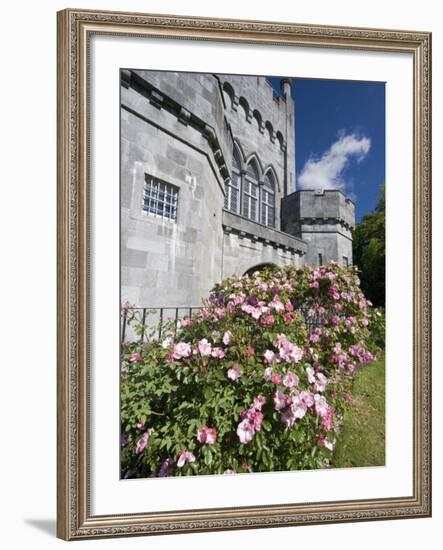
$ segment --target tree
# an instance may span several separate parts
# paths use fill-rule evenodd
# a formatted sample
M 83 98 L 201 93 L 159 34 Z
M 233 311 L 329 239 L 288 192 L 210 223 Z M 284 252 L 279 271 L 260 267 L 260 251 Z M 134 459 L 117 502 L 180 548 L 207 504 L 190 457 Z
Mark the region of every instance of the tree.
M 354 263 L 360 269 L 361 287 L 366 296 L 377 307 L 385 307 L 385 183 L 380 188 L 380 195 L 375 210 L 365 215 L 355 229 L 353 239 L 353 255 Z

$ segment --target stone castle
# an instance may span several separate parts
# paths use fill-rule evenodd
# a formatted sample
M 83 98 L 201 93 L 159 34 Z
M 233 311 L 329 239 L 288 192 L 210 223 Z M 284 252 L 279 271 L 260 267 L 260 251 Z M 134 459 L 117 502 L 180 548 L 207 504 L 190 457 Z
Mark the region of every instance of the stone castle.
M 121 301 L 149 308 L 198 306 L 216 282 L 235 273 L 250 273 L 264 266 L 303 265 L 319 265 L 332 260 L 344 265 L 352 264 L 352 233 L 355 222 L 354 203 L 337 190 L 295 190 L 295 112 L 289 79 L 281 79 L 281 93 L 277 94 L 265 77 L 130 70 L 121 70 Z

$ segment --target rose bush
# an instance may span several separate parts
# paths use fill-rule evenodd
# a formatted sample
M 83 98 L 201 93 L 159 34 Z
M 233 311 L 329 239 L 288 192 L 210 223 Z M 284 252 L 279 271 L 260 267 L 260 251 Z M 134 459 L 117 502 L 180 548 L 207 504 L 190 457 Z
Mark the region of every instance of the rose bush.
M 193 318 L 184 319 L 176 334 L 148 344 L 130 343 L 123 347 L 121 384 L 122 476 L 127 477 L 236 473 L 320 468 L 328 466 L 340 428 L 342 415 L 351 395 L 353 373 L 360 366 L 373 360 L 374 356 L 368 349 L 371 306 L 360 289 L 357 271 L 332 264 L 320 267 L 287 268 L 260 271 L 248 276 L 233 276 L 216 285 L 204 307 Z

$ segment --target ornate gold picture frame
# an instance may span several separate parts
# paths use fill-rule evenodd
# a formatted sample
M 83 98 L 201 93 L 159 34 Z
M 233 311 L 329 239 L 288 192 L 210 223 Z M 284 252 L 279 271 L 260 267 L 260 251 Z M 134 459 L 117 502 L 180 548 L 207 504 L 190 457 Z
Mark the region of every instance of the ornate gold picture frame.
M 138 535 L 148 535 L 375 520 L 426 517 L 431 515 L 431 138 L 431 33 L 424 32 L 319 26 L 285 23 L 109 12 L 68 9 L 58 13 L 58 336 L 58 504 L 57 513 L 58 537 L 67 540 Z M 413 260 L 413 294 L 407 298 L 412 304 L 413 331 L 408 338 L 412 341 L 412 468 L 410 473 L 412 493 L 403 497 L 339 500 L 173 510 L 138 511 L 134 513 L 93 514 L 92 510 L 90 442 L 94 435 L 91 420 L 90 364 L 91 330 L 90 236 L 91 232 L 90 163 L 91 130 L 89 93 L 91 72 L 90 55 L 91 38 L 98 35 L 142 39 L 177 39 L 205 42 L 318 48 L 322 50 L 343 49 L 350 51 L 411 54 L 413 61 L 413 131 L 412 142 L 413 160 L 413 230 L 410 241 Z

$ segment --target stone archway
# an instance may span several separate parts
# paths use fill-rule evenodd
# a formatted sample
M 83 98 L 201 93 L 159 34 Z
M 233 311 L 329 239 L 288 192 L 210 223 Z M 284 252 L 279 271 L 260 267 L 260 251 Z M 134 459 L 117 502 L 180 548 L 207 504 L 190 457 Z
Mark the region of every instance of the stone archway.
M 252 267 L 245 271 L 244 276 L 248 275 L 249 276 L 258 271 L 261 271 L 265 269 L 277 269 L 278 267 L 276 264 L 267 262 L 268 263 L 264 263 L 258 264 Z

